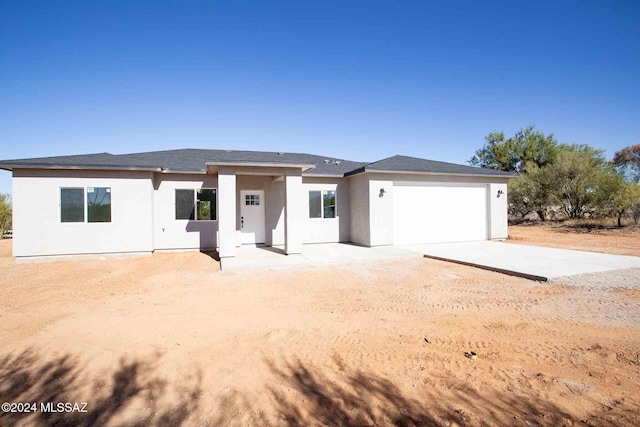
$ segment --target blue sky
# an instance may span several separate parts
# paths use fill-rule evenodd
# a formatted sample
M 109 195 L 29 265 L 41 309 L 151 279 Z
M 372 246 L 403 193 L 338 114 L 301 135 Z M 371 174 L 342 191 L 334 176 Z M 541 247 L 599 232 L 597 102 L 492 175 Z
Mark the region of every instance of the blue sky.
M 609 157 L 620 148 L 640 142 L 640 1 L 516 1 L 494 2 L 460 1 L 198 1 L 83 1 L 37 2 L 4 0 L 0 2 L 0 155 L 2 159 L 100 152 L 123 153 L 188 147 L 306 152 L 364 161 L 400 154 L 463 163 L 483 144 L 485 134 L 500 129 L 511 135 L 522 126 L 533 125 L 565 142 L 589 144 L 604 149 Z M 0 172 L 0 192 L 10 192 L 10 172 Z

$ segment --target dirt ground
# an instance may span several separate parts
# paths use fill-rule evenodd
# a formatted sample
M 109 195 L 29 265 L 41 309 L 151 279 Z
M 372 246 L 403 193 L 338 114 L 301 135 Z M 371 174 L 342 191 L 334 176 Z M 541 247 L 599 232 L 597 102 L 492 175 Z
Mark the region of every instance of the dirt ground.
M 36 402 L 36 414 L 0 413 L 0 425 L 259 425 L 494 425 L 517 426 L 578 425 L 640 425 L 640 289 L 602 290 L 544 284 L 429 259 L 406 259 L 383 263 L 360 263 L 331 267 L 233 273 L 219 272 L 217 261 L 198 253 L 155 254 L 151 257 L 16 265 L 10 254 L 10 241 L 0 241 L 0 402 Z M 86 412 L 41 412 L 42 402 L 87 402 Z M 470 350 L 478 354 L 476 361 L 465 357 Z
M 507 242 L 570 249 L 625 255 L 640 256 L 640 227 L 608 228 L 589 228 L 581 224 L 565 225 L 561 224 L 547 225 L 536 225 L 509 226 L 509 237 Z

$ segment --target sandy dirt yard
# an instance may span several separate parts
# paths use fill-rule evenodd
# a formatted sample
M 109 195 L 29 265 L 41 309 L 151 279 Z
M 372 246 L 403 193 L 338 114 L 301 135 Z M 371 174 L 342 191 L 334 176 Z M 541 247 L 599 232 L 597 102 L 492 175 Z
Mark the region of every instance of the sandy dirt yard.
M 509 237 L 506 242 L 521 244 L 534 245 L 614 254 L 623 255 L 640 256 L 640 227 L 634 227 L 598 229 L 583 228 L 559 225 L 522 225 L 518 226 L 509 226 Z
M 0 242 L 0 402 L 37 403 L 35 414 L 0 413 L 0 425 L 107 425 L 111 426 L 244 425 L 394 425 L 545 426 L 640 425 L 640 289 L 603 290 L 544 284 L 429 259 L 413 258 L 388 262 L 236 273 L 220 272 L 216 261 L 200 253 L 155 254 L 151 257 L 16 265 L 10 254 L 10 240 Z M 54 402 L 87 403 L 86 412 L 43 412 L 41 404 Z M 464 356 L 471 351 L 478 353 L 476 361 Z

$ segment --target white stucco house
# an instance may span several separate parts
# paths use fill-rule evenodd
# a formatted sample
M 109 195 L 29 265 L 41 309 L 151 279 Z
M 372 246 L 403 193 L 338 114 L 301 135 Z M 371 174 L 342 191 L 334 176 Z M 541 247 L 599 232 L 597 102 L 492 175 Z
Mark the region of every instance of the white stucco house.
M 513 174 L 492 170 L 397 155 L 370 164 L 306 154 L 221 150 L 181 149 L 177 150 L 115 155 L 107 153 L 0 161 L 0 168 L 13 172 L 13 255 L 19 257 L 119 253 L 147 253 L 163 250 L 217 250 L 221 258 L 234 256 L 240 245 L 283 245 L 286 254 L 300 253 L 303 244 L 330 242 L 350 242 L 364 246 L 420 244 L 425 243 L 502 239 L 507 237 L 507 181 Z

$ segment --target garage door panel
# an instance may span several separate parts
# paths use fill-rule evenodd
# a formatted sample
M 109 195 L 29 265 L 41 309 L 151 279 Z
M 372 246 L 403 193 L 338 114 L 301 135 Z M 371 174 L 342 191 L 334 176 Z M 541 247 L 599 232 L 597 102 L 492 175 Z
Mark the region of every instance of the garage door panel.
M 394 186 L 393 196 L 394 216 L 394 244 L 413 244 L 480 240 L 486 240 L 487 234 L 486 186 L 473 186 L 429 185 L 427 186 Z

